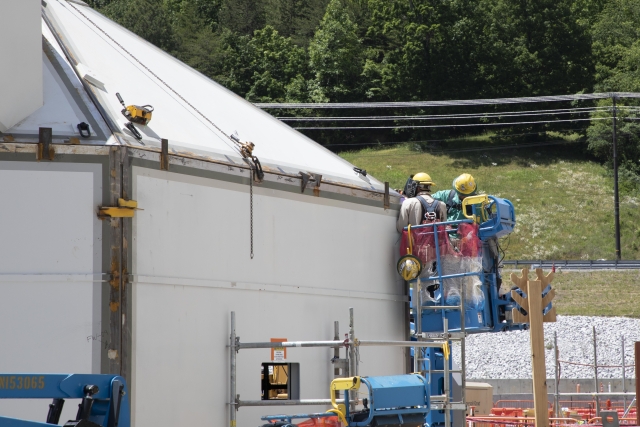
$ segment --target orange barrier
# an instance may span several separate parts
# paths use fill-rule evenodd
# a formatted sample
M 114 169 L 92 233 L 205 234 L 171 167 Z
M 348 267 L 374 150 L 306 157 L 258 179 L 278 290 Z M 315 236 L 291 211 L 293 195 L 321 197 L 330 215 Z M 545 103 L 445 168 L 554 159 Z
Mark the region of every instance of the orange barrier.
M 466 419 L 468 427 L 535 427 L 535 419 L 531 417 L 507 416 L 493 416 L 468 416 Z M 577 425 L 581 427 L 602 427 L 601 417 L 595 417 L 584 420 L 578 420 L 574 418 L 569 418 L 565 417 L 559 418 L 549 417 L 551 427 L 573 427 Z M 637 419 L 630 417 L 620 418 L 620 425 L 635 425 Z
M 519 408 L 523 409 L 528 408 L 534 408 L 534 400 L 499 400 L 494 403 L 494 409 L 499 408 Z M 549 407 L 552 408 L 552 401 L 549 402 Z
M 301 427 L 341 427 L 342 425 L 339 420 L 337 416 L 333 417 L 314 418 L 295 425 Z

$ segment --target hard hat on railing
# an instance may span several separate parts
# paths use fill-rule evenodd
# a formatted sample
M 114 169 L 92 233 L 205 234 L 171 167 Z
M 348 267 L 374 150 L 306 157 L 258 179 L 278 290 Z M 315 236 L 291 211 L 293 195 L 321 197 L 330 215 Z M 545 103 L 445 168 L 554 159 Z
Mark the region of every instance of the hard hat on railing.
M 409 281 L 414 279 L 418 277 L 422 270 L 423 266 L 421 261 L 416 256 L 412 254 L 413 248 L 413 240 L 411 232 L 411 225 L 408 225 L 408 229 L 407 234 L 409 246 L 407 249 L 407 254 L 400 258 L 397 264 L 397 269 L 398 273 L 402 276 L 404 280 Z
M 464 173 L 454 179 L 452 184 L 454 188 L 459 195 L 464 197 L 472 195 L 477 191 L 477 186 L 473 177 L 469 173 Z

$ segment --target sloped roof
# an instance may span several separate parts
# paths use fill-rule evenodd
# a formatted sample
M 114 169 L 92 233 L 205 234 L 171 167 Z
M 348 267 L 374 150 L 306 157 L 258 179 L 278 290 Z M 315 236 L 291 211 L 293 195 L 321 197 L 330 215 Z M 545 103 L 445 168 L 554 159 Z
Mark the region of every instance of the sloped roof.
M 77 0 L 46 0 L 43 4 L 45 52 L 44 59 L 45 106 L 9 131 L 19 134 L 37 133 L 37 126 L 53 126 L 54 138 L 67 135 L 77 136 L 76 123 L 88 122 L 94 131 L 89 143 L 122 144 L 137 147 L 147 146 L 159 147 L 161 138 L 169 139 L 170 151 L 176 153 L 186 152 L 226 162 L 243 163 L 229 135 L 236 134 L 243 141 L 252 141 L 255 145 L 254 153 L 266 167 L 288 173 L 311 172 L 322 174 L 324 179 L 382 192 L 384 185 L 372 177 L 363 177 L 355 173 L 351 164 L 235 94 Z M 138 142 L 125 127 L 126 121 L 115 93 L 120 93 L 126 104 L 152 105 L 155 109 L 149 126 L 137 126 L 144 138 Z
M 83 140 L 84 144 L 103 144 L 110 139 L 111 133 L 105 122 L 100 115 L 96 107 L 89 97 L 84 88 L 47 25 L 43 21 L 42 30 L 43 39 L 42 44 L 43 49 L 42 56 L 43 65 L 42 69 L 44 105 L 26 118 L 5 132 L 19 138 L 28 138 L 38 134 L 39 127 L 49 127 L 53 129 L 54 139 L 58 141 L 80 136 L 77 125 L 83 122 L 90 124 L 91 137 Z

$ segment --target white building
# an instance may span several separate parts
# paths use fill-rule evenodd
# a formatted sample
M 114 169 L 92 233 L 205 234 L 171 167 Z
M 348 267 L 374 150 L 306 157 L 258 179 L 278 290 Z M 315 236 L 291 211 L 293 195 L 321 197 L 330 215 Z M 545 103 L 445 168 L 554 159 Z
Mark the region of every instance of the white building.
M 0 365 L 3 372 L 121 373 L 129 382 L 135 427 L 166 425 L 227 425 L 229 394 L 229 312 L 237 312 L 237 332 L 243 342 L 285 338 L 289 340 L 332 340 L 334 320 L 340 321 L 342 334 L 348 331 L 348 307 L 354 307 L 357 336 L 363 339 L 403 340 L 407 331 L 405 286 L 395 273 L 397 193 L 386 196 L 384 183 L 355 173 L 351 164 L 76 0 L 1 0 L 0 5 L 0 183 L 0 296 L 3 308 L 0 312 Z M 333 371 L 331 349 L 288 349 L 288 361 L 301 363 L 301 398 L 327 398 Z M 260 367 L 270 360 L 270 350 L 245 350 L 238 357 L 238 394 L 245 400 L 260 400 Z M 403 348 L 373 348 L 361 349 L 362 375 L 404 373 L 405 361 Z M 155 109 L 149 126 L 137 126 L 143 140 L 138 141 L 127 128 L 116 93 L 120 93 L 127 104 L 152 105 Z M 44 421 L 48 402 L 0 402 L 1 415 Z M 235 133 L 241 141 L 252 141 L 265 173 L 263 181 L 250 184 L 250 170 L 230 136 Z M 260 414 L 306 412 L 324 408 L 240 408 L 238 426 L 260 425 Z M 99 219 L 99 207 L 116 207 L 119 198 L 138 201 L 134 217 Z M 161 168 L 161 139 L 168 139 L 168 171 Z M 67 404 L 61 420 L 75 419 L 75 405 Z M 39 128 L 51 128 L 52 161 L 46 148 L 48 133 Z M 90 137 L 81 136 L 77 124 L 89 124 Z M 312 177 L 303 189 L 301 172 Z

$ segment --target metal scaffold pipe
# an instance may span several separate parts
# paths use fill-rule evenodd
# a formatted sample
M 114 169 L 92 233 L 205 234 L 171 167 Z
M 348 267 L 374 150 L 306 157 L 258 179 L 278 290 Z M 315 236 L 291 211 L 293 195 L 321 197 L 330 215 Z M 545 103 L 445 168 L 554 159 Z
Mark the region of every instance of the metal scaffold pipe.
M 230 427 L 236 427 L 236 413 L 237 409 L 236 392 L 236 362 L 237 364 L 236 355 L 237 357 L 236 348 L 236 336 L 235 313 L 234 311 L 231 312 L 230 327 L 231 331 L 230 336 L 230 392 L 229 411 Z
M 621 339 L 622 361 L 622 375 L 623 389 L 622 391 L 626 393 L 627 392 L 626 381 L 626 375 L 625 348 L 625 344 L 624 335 Z M 626 408 L 627 405 L 626 396 L 623 400 L 623 406 Z
M 239 349 L 252 349 L 275 348 L 314 347 L 340 347 L 346 344 L 342 341 L 293 341 L 289 342 L 266 342 L 244 343 L 237 343 L 236 348 Z
M 356 353 L 354 345 L 350 346 L 348 351 L 349 355 L 349 376 L 357 376 L 357 368 Z M 354 319 L 354 310 L 351 306 L 349 309 L 349 315 L 350 319 L 349 324 L 349 339 L 352 344 L 355 340 Z M 350 406 L 351 411 L 355 411 L 356 405 L 355 403 L 351 403 Z M 348 393 L 346 390 L 344 393 Z
M 554 412 L 556 418 L 560 416 L 559 410 L 560 412 L 559 403 L 559 361 L 558 363 L 559 354 L 557 336 L 557 332 L 554 332 L 554 351 L 555 371 L 554 392 L 555 390 L 554 407 Z
M 635 393 L 629 392 L 626 393 L 622 392 L 582 392 L 578 393 L 577 391 L 573 393 L 558 393 L 559 396 L 563 396 L 567 397 L 572 396 L 590 396 L 594 397 L 603 396 L 635 396 Z
M 248 401 L 238 400 L 237 407 L 265 407 L 288 406 L 300 406 L 327 405 L 331 405 L 331 399 L 309 399 L 287 400 L 280 399 L 278 400 L 246 400 Z M 356 400 L 349 401 L 353 404 L 357 404 L 359 402 Z
M 595 388 L 594 388 L 596 395 L 596 416 L 600 416 L 600 404 L 598 396 L 597 398 L 598 390 L 598 375 L 597 352 L 597 340 L 596 329 L 593 325 L 593 346 L 594 356 L 593 354 L 594 362 L 594 384 Z
M 388 346 L 411 347 L 423 347 L 440 348 L 444 345 L 446 341 L 434 341 L 430 342 L 412 341 L 394 341 L 372 340 L 359 340 L 356 342 L 356 346 Z
M 237 342 L 235 346 L 235 350 L 252 349 L 277 348 L 281 347 L 292 348 L 327 347 L 330 348 L 339 348 L 343 346 L 347 346 L 351 348 L 369 346 L 424 347 L 428 347 L 441 348 L 445 341 L 420 342 L 412 341 L 398 341 L 376 340 L 360 340 L 356 339 L 353 341 L 350 340 L 346 342 L 340 341 L 312 341 L 278 342 L 267 342 L 245 343 Z M 354 359 L 354 365 L 349 369 L 356 372 L 356 363 Z
M 339 323 L 338 321 L 334 321 L 334 341 L 338 341 L 340 337 L 339 334 Z M 334 358 L 337 362 L 340 356 L 340 351 L 339 347 L 334 347 Z M 334 378 L 338 378 L 340 375 L 340 368 L 336 366 L 334 369 Z M 340 397 L 339 395 L 339 391 L 335 389 L 334 394 L 334 398 L 338 399 Z
M 444 402 L 446 408 L 445 411 L 445 426 L 451 426 L 451 412 L 448 407 L 451 400 L 450 397 L 450 383 L 449 360 L 446 358 L 444 358 L 444 382 L 443 393 L 445 397 Z M 443 321 L 443 325 L 444 333 L 448 335 L 448 319 L 444 317 Z

